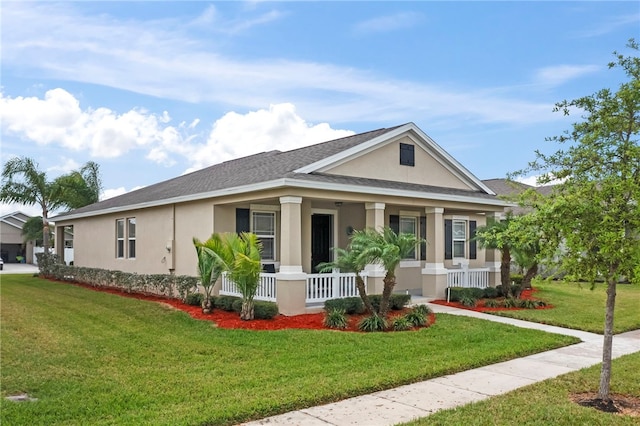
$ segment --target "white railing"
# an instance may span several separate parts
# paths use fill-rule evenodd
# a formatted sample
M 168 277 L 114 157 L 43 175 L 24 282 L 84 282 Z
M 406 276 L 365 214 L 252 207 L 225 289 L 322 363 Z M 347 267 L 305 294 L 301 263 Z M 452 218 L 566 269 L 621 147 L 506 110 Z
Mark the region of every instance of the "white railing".
M 489 268 L 481 268 L 471 269 L 464 268 L 460 269 L 447 269 L 447 287 L 462 287 L 485 288 L 489 286 Z
M 356 284 L 356 273 L 348 273 L 332 272 L 334 273 L 312 274 L 308 274 L 306 282 L 306 304 L 321 303 L 330 299 L 359 296 Z M 365 289 L 367 282 L 367 275 L 361 274 L 365 284 Z
M 255 300 L 271 301 L 276 302 L 276 273 L 260 273 L 260 282 L 255 296 Z M 224 295 L 236 296 L 241 297 L 242 295 L 238 290 L 235 283 L 231 280 L 229 278 L 227 273 L 223 273 L 221 280 L 222 280 L 221 287 L 219 294 Z

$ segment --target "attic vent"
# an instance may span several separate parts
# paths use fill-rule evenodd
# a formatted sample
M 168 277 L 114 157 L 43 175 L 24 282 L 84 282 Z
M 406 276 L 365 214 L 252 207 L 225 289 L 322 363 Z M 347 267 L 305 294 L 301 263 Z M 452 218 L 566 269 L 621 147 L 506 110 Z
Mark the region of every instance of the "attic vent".
M 400 143 L 400 164 L 408 166 L 415 166 L 415 158 L 414 145 Z

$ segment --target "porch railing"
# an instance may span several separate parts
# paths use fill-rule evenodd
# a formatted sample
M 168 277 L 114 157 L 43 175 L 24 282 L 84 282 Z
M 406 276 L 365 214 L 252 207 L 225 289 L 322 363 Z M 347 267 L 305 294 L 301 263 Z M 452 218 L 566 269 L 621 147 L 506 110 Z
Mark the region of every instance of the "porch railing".
M 462 287 L 485 288 L 489 286 L 489 268 L 479 268 L 471 269 L 464 268 L 460 269 L 447 269 L 447 287 Z
M 330 299 L 349 297 L 355 297 L 359 296 L 356 284 L 356 273 L 348 273 L 332 272 L 334 273 L 314 274 L 308 274 L 306 282 L 306 304 L 318 304 Z M 367 282 L 367 275 L 361 274 L 365 284 L 365 289 Z
M 256 294 L 255 300 L 271 301 L 276 302 L 276 273 L 260 273 L 260 280 Z M 229 278 L 227 273 L 223 273 L 221 280 L 222 282 L 220 292 L 221 295 L 228 295 L 241 297 L 241 294 L 238 290 L 235 283 Z

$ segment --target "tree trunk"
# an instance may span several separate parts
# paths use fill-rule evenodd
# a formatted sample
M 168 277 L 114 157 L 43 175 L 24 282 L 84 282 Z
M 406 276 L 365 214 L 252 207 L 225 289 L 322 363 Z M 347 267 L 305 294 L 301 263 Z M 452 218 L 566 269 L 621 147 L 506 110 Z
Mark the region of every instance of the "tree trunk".
M 395 275 L 387 274 L 383 280 L 384 286 L 381 300 L 380 304 L 379 315 L 384 319 L 386 319 L 389 308 L 389 300 L 396 283 L 395 280 Z
M 363 303 L 366 313 L 370 315 L 374 313 L 373 305 L 371 303 L 366 292 L 364 281 L 358 273 L 356 276 L 356 286 Z
M 254 318 L 254 301 L 252 300 L 243 300 L 242 307 L 240 315 L 241 320 L 253 320 Z
M 43 207 L 42 217 L 43 225 L 43 240 L 44 252 L 49 255 L 50 249 L 50 243 L 49 228 L 48 215 L 48 211 L 47 209 Z
M 533 278 L 537 275 L 538 271 L 538 266 L 537 262 L 528 268 L 523 278 L 522 284 L 522 288 L 525 289 L 531 289 L 531 282 Z
M 606 402 L 610 401 L 610 384 L 611 374 L 612 352 L 613 329 L 614 323 L 614 313 L 617 279 L 615 275 L 610 275 L 607 285 L 607 292 L 603 350 L 602 363 L 598 395 L 598 399 Z
M 502 288 L 504 293 L 507 297 L 511 296 L 510 269 L 511 259 L 510 249 L 507 246 L 501 249 L 501 265 L 500 269 L 501 279 Z

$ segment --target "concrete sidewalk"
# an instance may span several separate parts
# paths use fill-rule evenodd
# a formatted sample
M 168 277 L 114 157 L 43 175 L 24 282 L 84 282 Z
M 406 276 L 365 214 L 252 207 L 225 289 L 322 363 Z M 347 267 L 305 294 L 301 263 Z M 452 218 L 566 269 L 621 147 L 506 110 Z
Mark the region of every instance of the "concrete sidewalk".
M 298 425 L 321 426 L 364 425 L 368 426 L 391 425 L 427 416 L 439 410 L 446 409 L 489 398 L 527 385 L 601 363 L 603 336 L 597 334 L 534 323 L 433 304 L 428 304 L 435 312 L 468 316 L 528 328 L 578 337 L 583 341 L 577 344 L 483 367 L 371 394 L 359 396 L 334 403 L 299 410 L 243 424 L 247 426 L 266 425 Z M 640 329 L 614 336 L 613 358 L 640 351 Z
M 18 263 L 4 263 L 3 270 L 0 271 L 0 274 L 31 274 L 38 273 L 39 269 L 37 265 Z

